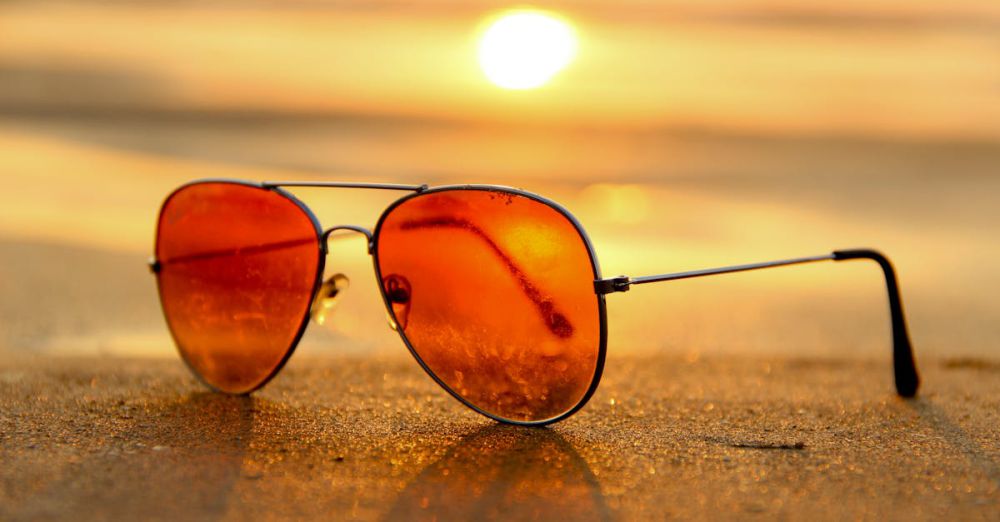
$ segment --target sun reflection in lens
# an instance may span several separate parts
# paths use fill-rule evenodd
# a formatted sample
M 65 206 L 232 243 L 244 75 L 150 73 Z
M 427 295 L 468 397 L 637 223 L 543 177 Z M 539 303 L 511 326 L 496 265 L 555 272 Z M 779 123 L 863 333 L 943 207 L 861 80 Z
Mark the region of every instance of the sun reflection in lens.
M 570 63 L 575 55 L 577 44 L 573 29 L 567 22 L 545 12 L 530 10 L 519 10 L 505 13 L 491 23 L 482 36 L 479 46 L 479 63 L 484 73 L 491 82 L 502 88 L 516 90 L 532 89 L 544 85 L 556 74 Z

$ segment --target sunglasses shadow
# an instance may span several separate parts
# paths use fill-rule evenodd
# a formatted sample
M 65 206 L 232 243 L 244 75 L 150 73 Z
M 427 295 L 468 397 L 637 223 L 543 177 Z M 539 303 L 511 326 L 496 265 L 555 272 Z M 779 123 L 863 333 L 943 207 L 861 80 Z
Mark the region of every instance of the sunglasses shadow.
M 904 405 L 918 414 L 923 423 L 929 426 L 940 435 L 943 440 L 965 458 L 971 469 L 976 470 L 996 488 L 1000 490 L 1000 464 L 995 459 L 991 458 L 989 449 L 979 442 L 956 422 L 952 420 L 947 411 L 936 405 L 924 396 L 905 401 Z
M 531 429 L 501 425 L 490 425 L 468 435 L 448 450 L 442 458 L 424 469 L 400 495 L 384 520 L 473 520 L 496 519 L 573 520 L 612 520 L 595 476 L 585 461 L 557 431 L 543 428 Z
M 24 519 L 48 518 L 55 513 L 80 513 L 87 519 L 123 520 L 182 519 L 195 511 L 203 519 L 217 519 L 225 516 L 231 494 L 241 477 L 243 462 L 250 442 L 255 410 L 267 401 L 250 397 L 240 397 L 204 392 L 173 400 L 158 401 L 139 406 L 123 407 L 128 422 L 99 430 L 94 436 L 109 441 L 125 441 L 108 444 L 107 449 L 72 465 L 72 473 L 51 484 L 33 502 L 30 498 L 19 510 Z M 57 505 L 51 505 L 51 499 L 58 499 Z

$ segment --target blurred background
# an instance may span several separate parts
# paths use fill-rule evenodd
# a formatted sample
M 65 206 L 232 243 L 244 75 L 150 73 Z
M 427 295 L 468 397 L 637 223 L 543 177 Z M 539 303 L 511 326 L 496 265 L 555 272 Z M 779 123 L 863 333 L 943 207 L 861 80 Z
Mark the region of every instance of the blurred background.
M 825 253 L 836 248 L 877 247 L 897 264 L 918 358 L 1000 358 L 1000 235 L 1000 4 L 993 0 L 843 0 L 823 3 L 787 0 L 575 0 L 535 5 L 558 28 L 528 42 L 500 35 L 487 47 L 484 36 L 517 5 L 487 0 L 102 2 L 5 0 L 0 9 L 0 354 L 175 356 L 144 261 L 151 254 L 156 213 L 165 195 L 182 182 L 205 177 L 422 183 L 490 183 L 516 186 L 560 201 L 576 215 L 592 236 L 605 276 L 650 274 Z M 889 318 L 881 273 L 873 263 L 822 264 L 646 286 L 609 297 L 610 353 L 679 352 L 690 358 L 729 353 L 889 359 Z M 354 284 L 325 325 L 311 327 L 298 354 L 405 354 L 404 346 L 387 326 L 363 240 L 335 241 L 328 271 L 348 274 Z M 370 226 L 398 193 L 306 189 L 297 191 L 327 226 L 343 223 Z M 568 49 L 527 88 L 513 89 L 524 45 L 531 56 Z

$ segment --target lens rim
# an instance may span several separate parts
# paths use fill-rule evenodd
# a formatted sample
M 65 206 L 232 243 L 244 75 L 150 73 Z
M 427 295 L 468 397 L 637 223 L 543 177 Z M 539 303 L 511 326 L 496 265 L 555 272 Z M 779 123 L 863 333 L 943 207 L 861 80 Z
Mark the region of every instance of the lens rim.
M 283 368 L 295 351 L 309 325 L 311 304 L 322 285 L 327 253 L 322 228 L 315 214 L 302 202 L 292 194 L 282 188 L 255 182 L 223 178 L 210 178 L 197 180 L 181 185 L 168 195 L 160 207 L 154 244 L 154 263 L 158 257 L 162 223 L 167 206 L 175 196 L 186 190 L 199 185 L 220 184 L 230 184 L 272 192 L 295 204 L 310 220 L 316 235 L 317 251 L 317 267 L 309 304 L 306 308 L 296 334 L 281 360 L 263 380 L 251 389 L 236 393 L 223 390 L 208 382 L 192 364 L 182 350 L 176 334 L 166 313 L 160 272 L 156 271 L 157 291 L 161 306 L 161 312 L 176 349 L 182 360 L 199 381 L 212 391 L 235 396 L 247 396 L 260 389 L 270 382 Z
M 377 284 L 388 314 L 397 325 L 398 322 L 383 284 L 379 256 L 379 243 L 384 222 L 397 207 L 411 200 L 432 194 L 456 191 L 471 191 L 494 192 L 524 197 L 547 206 L 562 215 L 575 229 L 587 250 L 595 281 L 602 279 L 596 252 L 593 245 L 580 222 L 563 206 L 545 197 L 519 189 L 503 186 L 476 184 L 462 184 L 433 187 L 400 198 L 387 207 L 381 215 L 374 230 L 370 245 Z M 595 290 L 594 294 L 598 304 L 600 329 L 599 338 L 599 349 L 594 373 L 587 391 L 574 407 L 555 417 L 534 421 L 522 421 L 505 418 L 488 412 L 473 404 L 452 389 L 429 368 L 416 351 L 401 328 L 395 328 L 408 350 L 425 372 L 440 386 L 461 403 L 485 417 L 507 424 L 533 427 L 549 425 L 563 420 L 573 415 L 587 404 L 598 388 L 603 374 L 607 349 L 607 312 L 605 296 Z

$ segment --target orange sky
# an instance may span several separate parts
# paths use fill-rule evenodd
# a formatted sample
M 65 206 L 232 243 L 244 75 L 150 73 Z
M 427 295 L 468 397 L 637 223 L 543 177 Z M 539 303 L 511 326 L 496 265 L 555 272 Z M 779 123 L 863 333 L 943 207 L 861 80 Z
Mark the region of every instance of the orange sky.
M 53 90 L 14 85 L 0 86 L 0 104 L 19 106 L 52 103 L 179 107 L 351 112 L 457 119 L 535 121 L 603 127 L 649 127 L 683 125 L 784 132 L 831 132 L 1000 138 L 1000 61 L 995 59 L 1000 39 L 1000 9 L 995 2 L 843 2 L 804 12 L 800 3 L 773 0 L 750 2 L 631 2 L 628 9 L 606 2 L 574 3 L 559 11 L 574 21 L 580 38 L 578 58 L 546 87 L 528 92 L 503 91 L 487 83 L 476 63 L 475 39 L 482 22 L 500 3 L 449 4 L 337 9 L 310 7 L 308 3 L 285 9 L 252 9 L 223 3 L 180 7 L 19 3 L 0 7 L 0 67 L 106 71 L 136 77 L 150 85 L 147 91 L 102 97 L 87 90 Z

